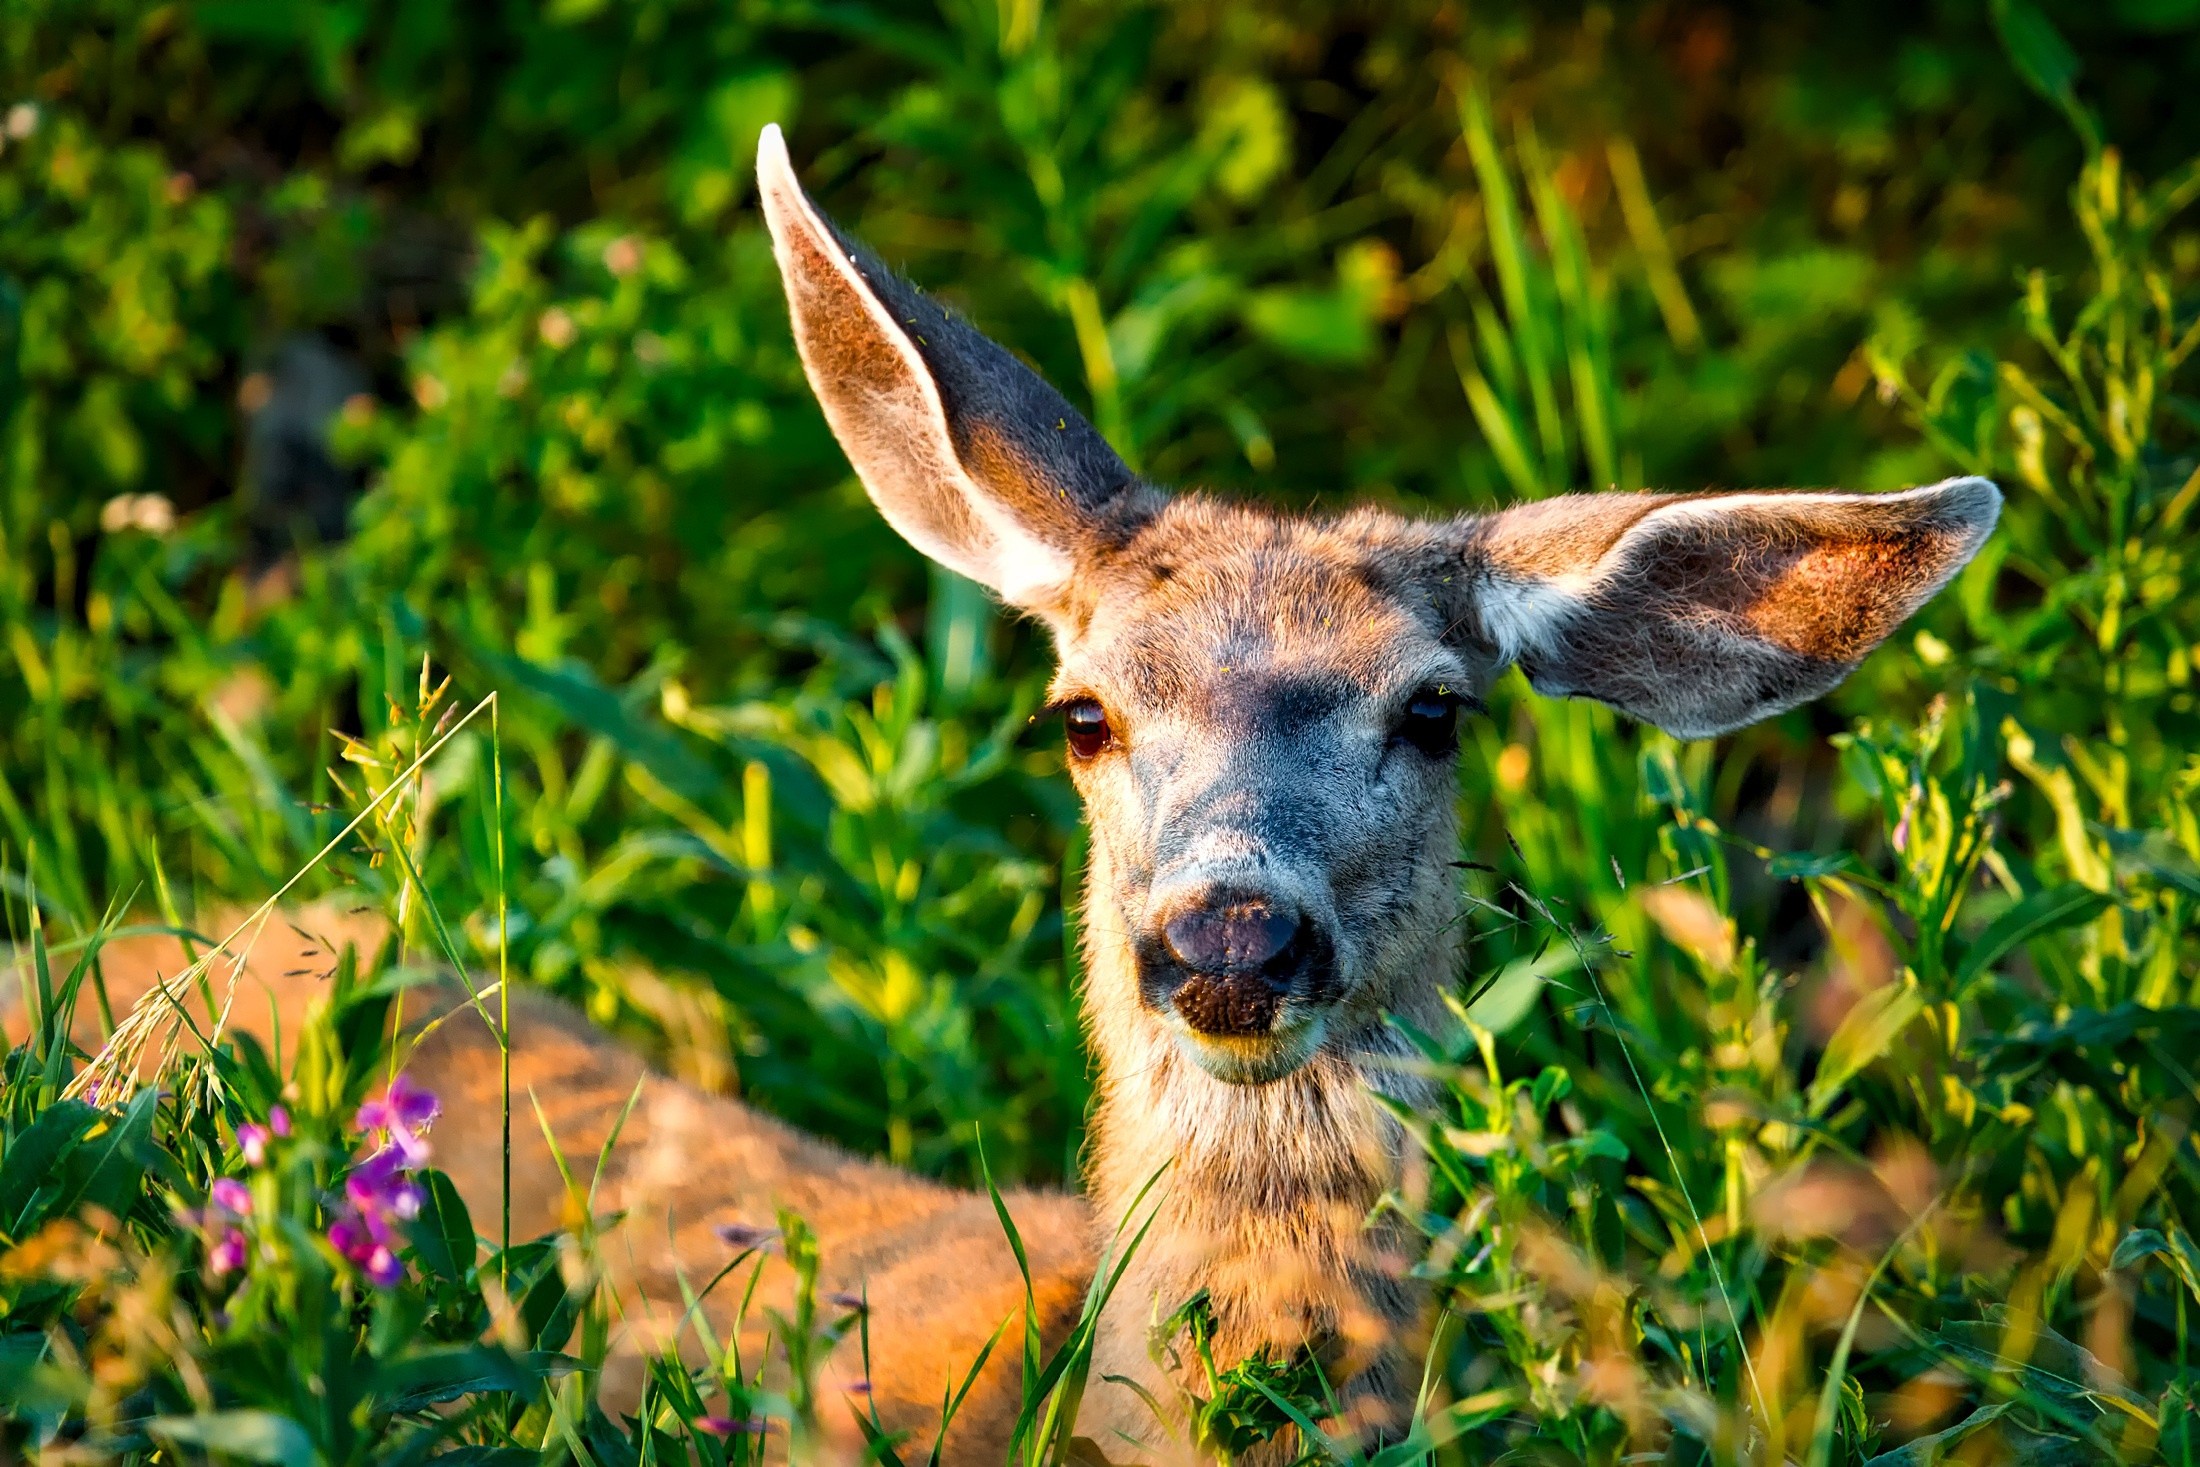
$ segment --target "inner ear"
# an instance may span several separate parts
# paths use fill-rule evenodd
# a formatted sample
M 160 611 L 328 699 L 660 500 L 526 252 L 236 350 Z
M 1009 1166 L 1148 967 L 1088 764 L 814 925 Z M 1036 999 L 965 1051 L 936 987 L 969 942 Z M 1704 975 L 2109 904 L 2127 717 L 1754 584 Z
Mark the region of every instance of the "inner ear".
M 800 189 L 777 127 L 767 127 L 759 141 L 759 189 L 787 294 L 798 351 L 827 419 L 873 502 L 901 535 L 929 557 L 993 589 L 1011 604 L 1044 613 L 1055 609 L 1082 556 L 1128 537 L 1159 502 L 1067 400 L 1011 354 L 895 275 L 828 221 Z
M 1887 495 L 1784 493 L 1565 496 L 1468 522 L 1461 531 L 1469 598 L 1461 620 L 1466 634 L 1519 666 L 1540 693 L 1596 698 L 1684 737 L 1716 736 L 1829 691 L 1969 561 L 1997 521 L 2001 495 L 1988 480 L 1966 478 Z

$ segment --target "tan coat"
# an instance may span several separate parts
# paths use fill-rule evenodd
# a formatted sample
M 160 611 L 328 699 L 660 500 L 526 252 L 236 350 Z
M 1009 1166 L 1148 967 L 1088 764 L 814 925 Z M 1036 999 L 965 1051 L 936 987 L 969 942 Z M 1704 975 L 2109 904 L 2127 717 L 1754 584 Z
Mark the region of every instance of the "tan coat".
M 1009 1326 L 952 1430 L 955 1460 L 999 1462 L 1018 1408 L 1024 1288 L 990 1199 L 850 1155 L 732 1101 L 651 1072 L 631 1053 L 565 1006 L 538 993 L 515 992 L 513 1005 L 512 1234 L 518 1242 L 571 1226 L 579 1218 L 533 1110 L 537 1105 L 582 1190 L 595 1183 L 598 1215 L 626 1214 L 601 1246 L 615 1295 L 615 1341 L 602 1383 L 608 1403 L 632 1408 L 646 1355 L 676 1340 L 691 1362 L 699 1358 L 694 1329 L 682 1329 L 682 1276 L 699 1291 L 735 1254 L 715 1230 L 730 1223 L 771 1230 L 782 1207 L 801 1215 L 819 1236 L 823 1291 L 867 1295 L 871 1308 L 870 1394 L 889 1429 L 910 1431 L 920 1453 L 936 1429 L 943 1389 L 958 1384 L 997 1325 Z M 454 983 L 411 992 L 404 1016 L 413 1033 L 434 1015 L 449 1014 L 411 1053 L 404 1068 L 442 1103 L 431 1137 L 434 1164 L 452 1176 L 477 1226 L 492 1244 L 500 1227 L 502 1155 L 500 1060 L 493 1033 Z M 380 920 L 320 906 L 275 917 L 248 950 L 229 1025 L 270 1048 L 294 1043 L 344 944 L 354 944 L 368 962 L 386 935 Z M 1041 1316 L 1057 1339 L 1080 1309 L 1088 1274 L 1088 1209 L 1076 1196 L 1021 1190 L 1006 1197 L 1028 1249 Z M 98 964 L 118 1017 L 189 962 L 176 938 L 140 936 L 107 943 Z M 794 1277 L 783 1260 L 770 1258 L 748 1319 L 745 1358 L 757 1359 L 764 1311 L 789 1307 Z M 719 1339 L 725 1340 L 746 1275 L 720 1284 L 707 1306 Z M 852 1336 L 825 1372 L 828 1391 L 863 1381 L 865 1371 Z M 76 1010 L 75 1037 L 89 1051 L 104 1041 L 98 1005 L 88 988 Z M 600 1180 L 595 1158 L 638 1083 L 642 1089 Z M 10 1041 L 22 1037 L 12 972 L 5 977 Z M 231 965 L 217 957 L 208 974 L 218 996 L 227 987 Z M 203 924 L 212 936 L 226 935 L 238 914 L 221 912 Z M 848 1412 L 828 1402 L 826 1425 L 850 1426 Z M 192 1000 L 194 1022 L 207 1024 L 203 1002 Z

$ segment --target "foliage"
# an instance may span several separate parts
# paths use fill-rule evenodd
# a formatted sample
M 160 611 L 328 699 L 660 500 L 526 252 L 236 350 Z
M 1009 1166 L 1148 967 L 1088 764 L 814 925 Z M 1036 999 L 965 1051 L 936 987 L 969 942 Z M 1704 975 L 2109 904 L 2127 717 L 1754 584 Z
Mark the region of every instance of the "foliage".
M 1423 1270 L 1443 1296 L 1421 1413 L 1378 1457 L 1787 1460 L 2192 1456 L 2194 902 L 2200 898 L 2192 589 L 2200 47 L 2190 5 L 1753 7 L 1152 6 L 583 0 L 458 8 L 415 0 L 27 0 L 0 20 L 0 880 L 39 1037 L 7 1054 L 0 1095 L 0 1445 L 272 1460 L 761 1459 L 768 1436 L 824 1430 L 806 1388 L 764 1393 L 749 1362 L 659 1363 L 639 1421 L 612 1422 L 591 1399 L 605 1324 L 584 1261 L 590 1240 L 488 1240 L 429 1172 L 386 1290 L 329 1240 L 379 1063 L 376 974 L 343 988 L 283 1138 L 242 1159 L 285 1084 L 252 1052 L 183 1058 L 167 1090 L 110 1110 L 62 1094 L 86 1076 L 61 1039 L 111 914 L 264 897 L 395 783 L 381 817 L 306 876 L 381 900 L 414 950 L 453 946 L 567 995 L 684 1076 L 905 1164 L 963 1180 L 1073 1175 L 1088 1084 L 1072 1011 L 1077 819 L 1046 741 L 1025 735 L 1045 649 L 891 540 L 851 481 L 802 385 L 745 171 L 758 126 L 785 120 L 829 208 L 1049 371 L 1143 471 L 1315 505 L 1358 496 L 1445 510 L 1599 484 L 1913 483 L 1953 469 L 1994 474 L 2012 498 L 1988 551 L 1841 699 L 1717 745 L 1686 745 L 1500 687 L 1462 765 L 1475 955 L 1457 1038 L 1424 1037 L 1448 1105 L 1408 1120 L 1427 1165 L 1389 1205 L 1431 1238 Z M 1281 1434 L 1321 1456 L 1324 1388 L 1306 1358 L 1214 1372 L 1193 1411 L 1218 1452 Z M 1067 1458 L 1089 1328 L 1028 1375 L 1020 1458 Z M 779 1346 L 796 1357 L 862 1322 L 806 1294 Z M 423 654 L 496 710 L 460 725 L 418 669 Z M 296 1339 L 329 1388 L 309 1401 L 273 1341 Z M 205 1211 L 222 1178 L 248 1182 L 251 1220 Z

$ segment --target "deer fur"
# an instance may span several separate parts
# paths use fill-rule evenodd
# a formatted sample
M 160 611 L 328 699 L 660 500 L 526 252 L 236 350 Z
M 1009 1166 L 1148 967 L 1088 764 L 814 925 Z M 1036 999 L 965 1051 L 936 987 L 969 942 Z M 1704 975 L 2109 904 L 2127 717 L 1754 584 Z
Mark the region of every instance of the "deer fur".
M 1177 1454 L 1134 1388 L 1174 1400 L 1170 1368 L 1149 1358 L 1150 1324 L 1201 1288 L 1213 1300 L 1221 1361 L 1314 1348 L 1340 1393 L 1347 1427 L 1374 1434 L 1401 1429 L 1412 1403 L 1421 1294 L 1407 1277 L 1408 1242 L 1371 1214 L 1399 1178 L 1405 1137 L 1376 1096 L 1423 1102 L 1390 1015 L 1436 1031 L 1461 970 L 1454 759 L 1440 736 L 1509 664 L 1547 695 L 1592 697 L 1687 738 L 1721 734 L 1826 692 L 1969 561 L 1997 519 L 1999 492 L 1975 477 L 1894 493 L 1573 494 L 1493 513 L 1418 522 L 1376 509 L 1315 518 L 1146 485 L 1068 403 L 1014 357 L 885 269 L 806 199 L 775 127 L 760 146 L 759 184 L 804 366 L 832 428 L 879 511 L 911 544 L 1049 628 L 1060 661 L 1051 692 L 1091 747 L 1068 760 L 1093 833 L 1084 905 L 1084 1012 L 1101 1079 L 1084 1197 L 1022 1192 L 1009 1201 L 1032 1255 L 1045 1332 L 1056 1338 L 1076 1311 L 1099 1255 L 1150 1181 L 1156 1218 L 1106 1313 L 1079 1429 L 1115 1458 Z M 677 1315 L 677 1273 L 706 1279 L 726 1253 L 711 1228 L 797 1206 L 819 1229 L 830 1288 L 865 1290 L 873 1304 L 871 1388 L 887 1423 L 924 1434 L 941 1394 L 1022 1296 L 989 1202 L 843 1154 L 739 1106 L 657 1075 L 551 1002 L 520 1001 L 514 1089 L 538 1096 L 570 1156 L 591 1157 L 636 1082 L 643 1096 L 612 1158 L 601 1208 L 622 1209 L 629 1314 L 627 1362 Z M 496 1211 L 494 1054 L 479 1021 L 461 1013 L 419 1048 L 409 1067 L 447 1099 L 434 1141 L 479 1220 Z M 318 959 L 302 961 L 284 927 L 263 937 L 232 1025 L 265 1035 L 312 990 L 290 970 L 321 967 L 348 931 L 322 911 Z M 999 1461 L 1018 1398 L 1013 1327 L 948 1440 L 950 1461 Z M 571 1221 L 564 1189 L 528 1125 L 513 1179 L 525 1230 Z M 107 946 L 108 983 L 127 997 L 182 956 L 145 938 Z

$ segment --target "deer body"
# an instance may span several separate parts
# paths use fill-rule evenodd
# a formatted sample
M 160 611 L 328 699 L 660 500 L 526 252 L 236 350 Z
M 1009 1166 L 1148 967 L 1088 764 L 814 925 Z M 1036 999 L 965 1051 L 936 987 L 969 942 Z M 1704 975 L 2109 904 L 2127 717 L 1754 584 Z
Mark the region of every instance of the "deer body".
M 1402 1430 L 1418 1376 L 1408 1248 L 1377 1206 L 1399 1179 L 1405 1136 L 1377 1096 L 1412 1106 L 1425 1099 L 1389 1014 L 1434 1032 L 1463 967 L 1456 886 L 1456 725 L 1494 675 L 1517 663 L 1540 692 L 1597 698 L 1688 738 L 1718 734 L 1825 692 L 1963 566 L 1993 526 L 2000 496 L 1974 478 L 1891 494 L 1585 495 L 1430 522 L 1369 510 L 1319 520 L 1147 486 L 1061 397 L 1008 353 L 887 271 L 827 221 L 801 192 L 774 127 L 759 151 L 760 188 L 805 368 L 832 427 L 881 514 L 914 546 L 1048 625 L 1059 659 L 1053 692 L 1093 835 L 1085 902 L 1085 1016 L 1100 1073 L 1086 1200 L 1035 1192 L 1010 1199 L 1033 1258 L 1044 1330 L 1060 1330 L 1122 1230 L 1153 1220 L 1105 1314 L 1079 1429 L 1115 1458 L 1180 1453 L 1129 1382 L 1167 1403 L 1191 1376 L 1149 1357 L 1150 1324 L 1202 1289 L 1213 1302 L 1220 1362 L 1313 1349 L 1356 1431 Z M 710 1229 L 794 1204 L 819 1228 L 830 1286 L 869 1292 L 873 1386 L 889 1424 L 923 1432 L 940 1396 L 1023 1294 L 987 1201 L 850 1158 L 721 1099 L 654 1077 L 610 1164 L 635 1299 L 678 1300 L 674 1267 L 706 1279 L 726 1253 Z M 642 1069 L 553 1006 L 528 1003 L 514 1058 L 579 1157 L 592 1155 Z M 453 1096 L 435 1140 L 479 1219 L 495 1215 L 497 1167 L 486 1031 L 439 1033 L 412 1063 Z M 948 1437 L 951 1461 L 999 1462 L 1018 1399 L 1011 1339 Z M 529 1227 L 562 1221 L 564 1191 L 538 1145 L 515 1174 Z M 238 1023 L 265 1028 L 298 982 L 276 977 L 276 1003 L 239 1008 Z

